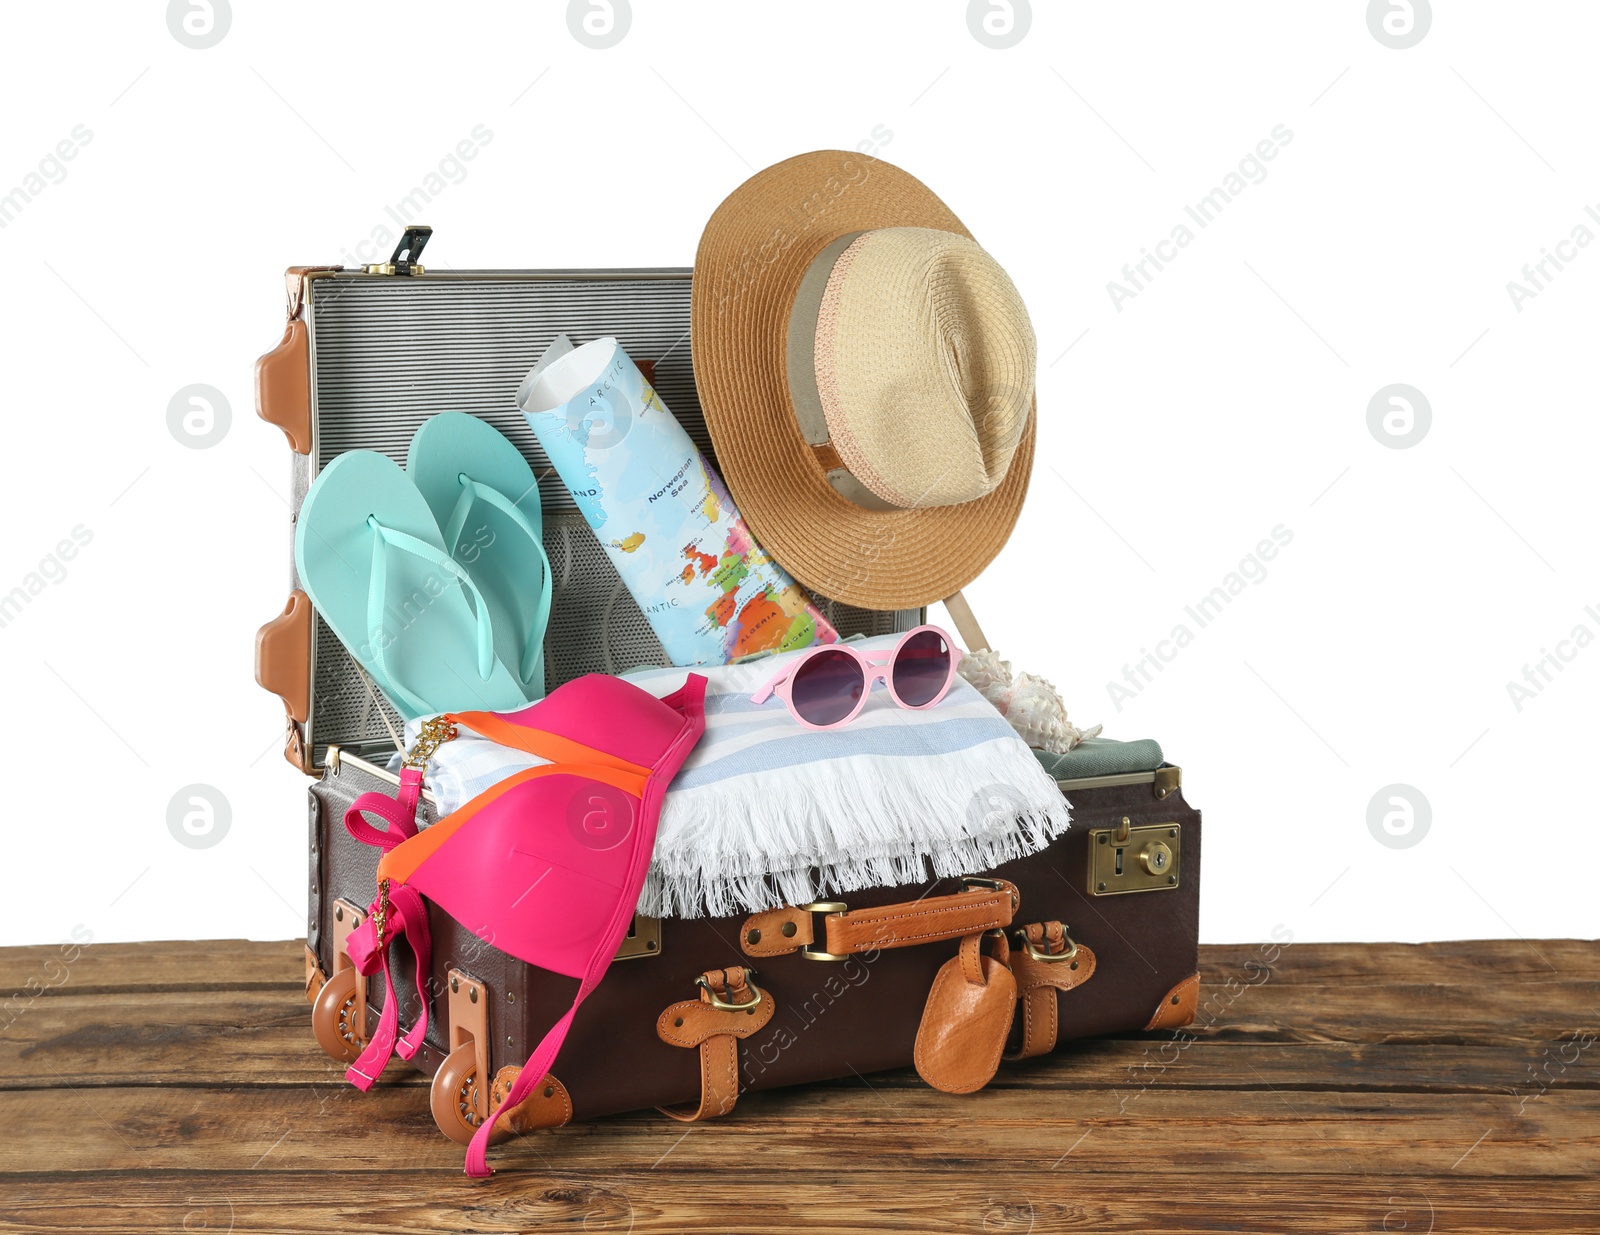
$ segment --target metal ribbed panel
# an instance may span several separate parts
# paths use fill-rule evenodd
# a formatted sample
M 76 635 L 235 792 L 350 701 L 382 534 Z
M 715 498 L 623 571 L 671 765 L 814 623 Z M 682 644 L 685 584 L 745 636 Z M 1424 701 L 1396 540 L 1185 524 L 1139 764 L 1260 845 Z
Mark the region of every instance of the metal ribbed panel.
M 541 498 L 548 513 L 577 509 L 514 403 L 518 384 L 557 334 L 567 333 L 577 345 L 612 334 L 635 360 L 655 360 L 655 387 L 699 447 L 710 455 L 710 443 L 695 390 L 688 339 L 690 280 L 686 271 L 675 277 L 604 280 L 524 278 L 355 277 L 312 280 L 311 321 L 316 417 L 314 465 L 317 470 L 346 449 L 376 449 L 402 462 L 412 435 L 425 419 L 444 410 L 465 411 L 486 419 L 517 445 L 541 480 Z
M 641 664 L 666 662 L 659 642 L 515 406 L 515 390 L 540 354 L 560 332 L 579 344 L 612 334 L 634 359 L 655 361 L 655 387 L 702 451 L 715 460 L 695 389 L 689 345 L 689 271 L 659 272 L 493 273 L 410 277 L 342 276 L 312 280 L 309 313 L 313 359 L 314 471 L 347 449 L 375 449 L 403 463 L 411 437 L 426 418 L 446 410 L 466 411 L 489 421 L 518 447 L 540 478 L 546 545 L 555 580 L 552 618 L 546 641 L 547 690 L 588 672 L 619 672 Z M 330 743 L 355 747 L 393 745 L 349 655 L 318 618 L 311 737 L 317 763 Z M 879 613 L 817 600 L 841 634 L 880 634 L 908 628 L 921 619 L 919 612 Z M 397 730 L 399 717 L 384 703 Z

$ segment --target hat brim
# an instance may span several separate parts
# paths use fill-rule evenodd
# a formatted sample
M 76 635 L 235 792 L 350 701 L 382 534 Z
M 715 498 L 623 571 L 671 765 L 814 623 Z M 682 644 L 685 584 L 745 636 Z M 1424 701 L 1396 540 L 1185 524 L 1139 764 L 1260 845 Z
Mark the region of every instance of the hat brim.
M 845 233 L 899 226 L 936 228 L 971 237 L 960 221 L 927 187 L 898 167 L 856 152 L 818 151 L 792 158 L 757 173 L 732 193 L 710 217 L 697 251 L 691 297 L 691 348 L 698 393 L 725 483 L 760 545 L 801 582 L 824 597 L 875 610 L 915 608 L 950 596 L 977 577 L 1007 541 L 1020 512 L 1031 473 L 1036 417 L 1032 410 L 1004 480 L 991 494 L 959 505 L 892 511 L 869 511 L 836 493 L 798 427 L 787 379 L 787 329 L 794 298 L 809 264 L 825 247 Z

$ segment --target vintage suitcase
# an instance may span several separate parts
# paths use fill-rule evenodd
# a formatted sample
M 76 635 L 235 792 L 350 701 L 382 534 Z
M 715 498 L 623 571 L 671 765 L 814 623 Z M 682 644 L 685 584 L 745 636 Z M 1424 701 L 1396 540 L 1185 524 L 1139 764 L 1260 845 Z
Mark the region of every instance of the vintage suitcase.
M 1007 1056 L 1035 1056 L 1072 1037 L 1186 1024 L 1196 1015 L 1200 815 L 1183 800 L 1179 768 L 1164 766 L 1060 783 L 1073 808 L 1073 827 L 1044 851 L 968 878 L 854 892 L 822 904 L 723 918 L 636 920 L 610 972 L 582 1007 L 551 1075 L 506 1122 L 516 1131 L 656 1105 L 683 1119 L 727 1112 L 739 1092 L 905 1066 L 916 1060 L 929 992 L 946 961 L 1008 952 L 1018 988 Z M 582 674 L 664 662 L 654 635 L 513 405 L 511 394 L 540 351 L 562 330 L 581 340 L 611 334 L 652 371 L 655 386 L 706 454 L 713 455 L 696 400 L 689 351 L 689 270 L 427 272 L 415 262 L 427 232 L 418 228 L 383 267 L 291 269 L 287 275 L 289 321 L 283 340 L 258 366 L 258 411 L 290 439 L 296 507 L 317 471 L 344 449 L 378 449 L 401 461 L 411 435 L 426 417 L 448 408 L 483 416 L 518 444 L 540 478 L 555 591 L 546 655 L 548 689 Z M 378 853 L 347 835 L 343 813 L 359 794 L 398 785 L 387 766 L 400 742 L 401 720 L 365 679 L 292 581 L 289 603 L 257 636 L 257 678 L 286 705 L 286 758 L 310 775 L 306 986 L 316 1038 L 335 1060 L 354 1060 L 391 991 L 353 969 L 344 943 L 372 903 Z M 502 1096 L 536 1042 L 571 1003 L 577 980 L 537 969 L 497 951 L 433 906 L 430 1028 L 412 1064 L 434 1075 L 431 1110 L 445 1135 L 464 1142 Z M 921 611 L 867 612 L 816 598 L 841 633 L 885 634 L 917 625 Z M 416 1018 L 418 996 L 408 948 L 391 955 L 402 1024 Z M 961 1090 L 962 1075 L 949 1075 L 940 1087 Z M 1005 809 L 1003 789 L 983 809 Z

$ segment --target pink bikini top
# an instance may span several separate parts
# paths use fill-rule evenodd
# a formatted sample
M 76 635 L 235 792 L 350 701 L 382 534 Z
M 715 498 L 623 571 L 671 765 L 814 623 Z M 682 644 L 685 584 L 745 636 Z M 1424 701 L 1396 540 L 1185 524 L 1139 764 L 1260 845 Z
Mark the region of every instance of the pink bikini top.
M 627 932 L 647 873 L 664 791 L 703 732 L 705 677 L 693 673 L 679 691 L 660 699 L 619 678 L 594 674 L 564 684 L 544 699 L 516 713 L 468 712 L 443 717 L 502 744 L 551 760 L 501 781 L 420 833 L 414 822 L 422 772 L 406 768 L 398 799 L 382 794 L 361 795 L 344 819 L 353 837 L 385 849 L 377 869 L 380 893 L 367 920 L 348 945 L 352 959 L 363 972 L 387 971 L 387 944 L 404 932 L 416 953 L 422 1016 L 404 1035 L 397 1034 L 397 999 L 386 999 L 378 1031 L 346 1076 L 363 1090 L 369 1087 L 394 1049 L 410 1059 L 426 1034 L 427 1002 L 422 986 L 429 959 L 424 896 L 494 947 L 528 963 L 581 980 L 573 1006 L 538 1044 L 505 1099 L 478 1129 L 467 1152 L 466 1173 L 486 1177 L 488 1142 L 500 1115 L 524 1100 L 553 1064 L 579 1005 L 601 980 Z M 376 829 L 361 816 L 367 810 L 388 822 L 388 831 Z

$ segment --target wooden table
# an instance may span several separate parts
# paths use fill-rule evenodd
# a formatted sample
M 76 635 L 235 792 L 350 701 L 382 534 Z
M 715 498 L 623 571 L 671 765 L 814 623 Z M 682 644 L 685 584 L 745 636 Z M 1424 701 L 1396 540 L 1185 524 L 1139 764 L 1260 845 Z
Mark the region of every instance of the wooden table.
M 1600 1231 L 1600 944 L 1567 940 L 1423 945 L 1291 945 L 1268 967 L 1250 945 L 1203 948 L 1207 1001 L 1193 1030 L 1070 1044 L 1048 1059 L 1006 1066 L 990 1089 L 966 1098 L 930 1091 L 909 1071 L 744 1098 L 733 1118 L 687 1127 L 647 1113 L 520 1138 L 495 1150 L 498 1176 L 484 1184 L 460 1175 L 461 1151 L 434 1130 L 422 1078 L 396 1063 L 372 1094 L 357 1094 L 311 1040 L 299 943 L 92 945 L 69 965 L 55 947 L 0 950 L 0 991 L 20 991 L 0 1009 L 0 1230 L 185 1232 L 694 1231 L 1121 1232 Z

